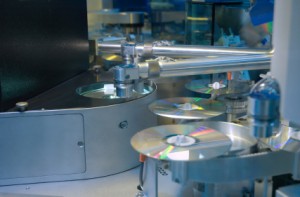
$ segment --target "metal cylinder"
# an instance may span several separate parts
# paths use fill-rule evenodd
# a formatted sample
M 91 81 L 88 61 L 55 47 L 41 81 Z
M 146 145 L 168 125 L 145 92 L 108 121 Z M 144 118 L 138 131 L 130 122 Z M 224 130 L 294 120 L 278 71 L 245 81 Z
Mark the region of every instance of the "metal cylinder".
M 211 58 L 193 59 L 189 60 L 170 62 L 159 62 L 160 68 L 160 76 L 164 77 L 181 76 L 202 74 L 206 74 L 219 73 L 231 71 L 249 70 L 268 69 L 270 66 L 270 55 L 254 55 L 252 56 L 234 56 Z M 148 62 L 138 64 L 139 67 L 147 67 Z
M 276 121 L 279 117 L 279 100 L 260 100 L 255 98 L 249 97 L 248 100 L 248 113 L 249 119 L 251 126 L 253 135 L 258 138 L 263 138 L 272 136 L 273 134 L 274 127 L 276 127 Z
M 184 56 L 182 55 L 191 56 L 197 56 L 201 55 L 206 56 L 227 55 L 250 55 L 269 54 L 273 54 L 272 50 L 260 49 L 255 49 L 235 48 L 216 47 L 208 46 L 203 46 L 183 45 L 175 45 L 173 46 L 154 46 L 153 49 L 153 55 L 162 56 L 166 55 L 167 56 Z
M 132 96 L 133 92 L 133 84 L 129 83 L 130 84 L 125 84 L 121 83 L 119 84 L 115 84 L 116 90 L 116 95 L 121 98 L 130 98 Z
M 274 51 L 273 49 L 257 49 L 235 48 L 231 48 L 207 46 L 180 45 L 175 45 L 173 46 L 153 46 L 152 49 L 152 55 L 163 56 L 199 56 L 204 55 L 202 56 L 235 55 L 272 55 Z M 98 43 L 98 47 L 100 54 L 103 53 L 107 52 L 112 53 L 121 53 L 121 45 L 116 43 Z M 144 48 L 146 48 L 142 45 L 138 45 L 135 47 L 138 54 L 143 54 Z M 148 51 L 151 51 L 148 45 Z
M 248 114 L 252 116 L 254 118 L 264 121 L 272 120 L 278 118 L 279 110 L 279 100 L 264 100 L 251 97 L 249 97 L 248 100 Z

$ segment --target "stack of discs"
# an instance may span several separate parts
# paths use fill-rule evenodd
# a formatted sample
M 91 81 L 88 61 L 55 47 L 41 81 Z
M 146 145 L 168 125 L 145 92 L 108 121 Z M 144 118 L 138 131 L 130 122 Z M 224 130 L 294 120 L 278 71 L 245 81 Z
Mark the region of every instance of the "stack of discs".
M 205 119 L 217 116 L 223 114 L 226 110 L 226 106 L 222 103 L 218 101 L 200 98 L 190 97 L 176 97 L 178 98 L 173 98 L 158 100 L 154 102 L 149 105 L 149 109 L 154 113 L 160 116 L 162 116 L 177 119 Z
M 232 143 L 229 137 L 222 133 L 212 129 L 205 126 L 183 125 L 163 125 L 165 126 L 160 126 L 149 128 L 139 132 L 133 136 L 131 140 L 131 144 L 135 150 L 142 154 L 152 158 L 163 160 L 176 161 L 196 161 L 206 159 L 214 158 L 223 155 L 229 151 L 231 147 Z

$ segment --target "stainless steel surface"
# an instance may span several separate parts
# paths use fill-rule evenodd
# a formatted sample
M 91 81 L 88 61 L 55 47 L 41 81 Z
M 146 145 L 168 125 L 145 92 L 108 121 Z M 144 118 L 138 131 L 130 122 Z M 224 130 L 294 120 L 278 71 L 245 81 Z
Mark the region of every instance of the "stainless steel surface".
M 294 135 L 299 133 L 299 130 L 295 128 L 291 127 L 281 124 L 279 128 L 279 130 L 278 134 L 269 138 L 261 139 L 261 141 L 268 145 L 271 149 L 275 151 L 276 150 L 282 149 L 286 144 L 290 138 L 294 136 Z
M 182 45 L 164 46 L 156 46 L 154 45 L 152 49 L 152 54 L 156 56 L 185 56 L 208 56 L 231 55 L 263 55 L 272 56 L 274 52 L 274 49 L 255 49 L 239 48 L 235 48 L 208 46 Z M 121 44 L 115 43 L 103 43 L 99 42 L 98 45 L 99 51 L 103 52 L 107 52 L 111 53 L 112 52 L 121 53 Z M 143 54 L 144 46 L 142 45 L 137 45 L 136 50 L 139 54 Z
M 127 83 L 129 84 L 122 83 L 118 83 L 115 85 L 116 89 L 116 96 L 120 98 L 129 98 L 133 97 L 134 92 L 133 91 L 134 89 L 133 84 Z
M 298 36 L 300 33 L 300 26 L 298 22 L 300 15 L 299 8 L 300 10 L 300 1 L 296 0 L 290 0 L 286 1 L 277 1 L 274 5 L 275 9 L 274 10 L 274 44 L 276 51 L 272 60 L 272 67 L 271 71 L 273 76 L 277 79 L 280 85 L 281 89 L 281 113 L 284 118 L 298 125 L 300 125 L 300 105 L 299 99 L 300 95 L 300 91 L 298 91 L 299 77 L 299 68 L 300 56 L 298 52 L 300 49 L 300 40 Z M 296 24 L 294 25 L 288 25 L 290 24 Z
M 186 167 L 184 168 L 179 168 L 175 171 L 172 170 L 172 173 L 183 183 L 187 180 L 191 180 L 200 182 L 211 183 L 217 183 L 232 182 L 251 179 L 260 178 L 267 176 L 279 175 L 284 174 L 291 173 L 294 165 L 294 154 L 283 151 L 278 151 L 274 152 L 265 152 L 254 154 L 244 155 L 229 157 L 222 157 L 208 160 L 204 160 L 200 162 L 187 162 Z M 185 173 L 182 175 L 176 173 L 184 172 Z M 172 162 L 171 166 L 177 164 L 174 162 Z
M 33 184 L 28 184 L 8 186 L 0 186 L 0 197 L 59 197 L 107 197 L 133 197 L 137 192 L 136 187 L 138 183 L 138 168 L 136 168 L 131 170 L 121 173 L 101 178 L 97 178 L 85 180 L 66 181 L 60 182 L 43 183 Z
M 146 161 L 147 165 L 146 170 L 147 170 L 146 175 L 152 175 L 150 176 L 145 176 L 145 179 L 144 190 L 148 195 L 148 197 L 153 197 L 156 191 L 159 197 L 195 197 L 202 196 L 209 193 L 206 191 L 210 188 L 213 195 L 207 195 L 210 197 L 214 196 L 221 197 L 229 196 L 232 197 L 238 197 L 242 196 L 248 192 L 253 191 L 251 181 L 243 181 L 226 183 L 216 184 L 208 184 L 189 181 L 185 184 L 181 184 L 172 180 L 173 175 L 171 171 L 167 162 L 162 162 L 148 157 Z M 155 181 L 154 177 L 157 179 L 157 183 Z
M 234 115 L 233 114 L 247 113 L 247 107 L 248 103 L 247 98 L 247 93 L 231 93 L 227 94 L 224 94 L 217 97 L 216 100 L 225 103 L 226 107 L 226 113 Z M 230 121 L 234 120 L 234 116 L 233 119 Z
M 297 133 L 293 133 L 291 137 L 285 144 L 283 148 L 284 151 L 290 152 L 295 154 L 294 163 L 292 170 L 293 179 L 298 180 L 300 180 L 300 167 L 299 169 L 300 161 L 300 136 L 298 131 Z
M 232 123 L 226 122 L 205 121 L 204 122 L 192 123 L 188 123 L 195 126 L 205 126 L 226 134 L 231 140 L 232 141 L 232 145 L 230 149 L 229 155 L 241 155 L 246 153 L 250 153 L 254 151 L 257 143 L 257 140 L 251 135 L 250 130 L 248 127 L 243 126 Z
M 184 60 L 173 62 L 159 62 L 161 70 L 160 75 L 162 77 L 181 76 L 203 74 L 209 74 L 226 72 L 230 71 L 251 70 L 268 69 L 270 66 L 270 60 L 271 56 L 267 55 L 248 55 L 246 56 L 233 56 L 219 57 L 211 58 L 207 57 L 196 59 Z M 148 63 L 139 63 L 138 66 L 141 67 L 146 65 L 142 65 Z
M 97 50 L 99 54 L 99 55 L 103 53 L 110 53 L 110 54 L 114 53 L 121 54 L 121 44 L 112 43 L 106 42 L 98 42 L 97 47 L 98 45 L 98 50 Z
M 226 55 L 268 55 L 273 54 L 273 50 L 259 49 L 236 48 L 219 47 L 205 46 L 204 46 L 182 45 L 173 46 L 159 46 L 161 47 L 155 46 L 153 48 L 153 55 L 162 56 L 180 56 L 184 55 L 191 56 L 201 56 L 201 55 L 205 56 Z M 138 47 L 137 50 L 139 49 Z
M 78 95 L 75 91 L 77 87 L 89 84 L 94 83 L 97 77 L 93 75 L 93 71 L 83 74 L 40 96 L 29 101 L 30 105 L 30 109 L 24 113 L 16 112 L 0 113 L 0 119 L 2 123 L 0 126 L 0 134 L 4 147 L 0 150 L 2 159 L 7 162 L 1 162 L 2 177 L 0 175 L 0 185 L 32 183 L 54 181 L 61 181 L 99 177 L 105 176 L 125 171 L 138 165 L 138 155 L 132 148 L 130 144 L 131 137 L 138 131 L 156 125 L 156 117 L 149 111 L 147 106 L 155 100 L 156 93 L 154 92 L 139 99 L 98 99 L 85 97 Z M 23 120 L 23 124 L 17 124 L 15 120 Z M 100 78 L 105 81 L 106 76 L 101 75 Z M 13 165 L 9 165 L 9 162 L 14 160 Z M 39 142 L 33 139 L 41 139 Z M 14 135 L 13 139 L 10 138 Z
M 220 156 L 226 153 L 231 147 L 231 141 L 226 135 L 219 132 L 210 128 L 204 126 L 190 125 L 166 125 L 162 126 L 159 126 L 146 129 L 139 132 L 132 137 L 131 142 L 133 148 L 145 156 L 161 160 L 178 161 L 195 161 L 204 160 Z
M 226 112 L 226 108 L 223 103 L 213 100 L 206 99 L 193 97 L 178 97 L 174 98 L 163 99 L 155 101 L 149 105 L 149 109 L 155 114 L 166 117 L 176 119 L 207 119 L 213 117 L 218 116 Z
M 29 112 L 23 112 L 23 114 L 17 113 L 13 116 L 6 116 L 1 113 L 0 124 L 1 143 L 0 153 L 1 157 L 0 168 L 0 179 L 3 180 L 15 179 L 27 177 L 32 177 L 53 176 L 78 174 L 86 172 L 85 153 L 85 147 L 79 147 L 78 143 L 84 143 L 84 122 L 82 114 L 77 113 L 69 114 L 62 114 L 50 115 L 46 113 L 35 116 Z
M 0 197 L 63 197 L 61 196 L 57 196 L 41 195 L 25 194 L 7 193 L 0 193 Z
M 276 197 L 295 197 L 299 196 L 300 192 L 300 184 L 295 184 L 297 185 L 293 185 L 282 187 L 277 190 L 276 191 Z

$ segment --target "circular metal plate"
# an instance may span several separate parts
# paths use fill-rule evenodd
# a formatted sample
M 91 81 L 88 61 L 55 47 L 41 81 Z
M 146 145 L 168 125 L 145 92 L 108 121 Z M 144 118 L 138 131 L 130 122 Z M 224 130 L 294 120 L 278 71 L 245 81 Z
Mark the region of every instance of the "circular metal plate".
M 163 160 L 192 161 L 196 161 L 206 159 L 214 158 L 222 155 L 229 151 L 232 143 L 229 137 L 222 133 L 212 129 L 204 126 L 184 125 L 163 125 L 165 126 L 160 126 L 149 128 L 139 132 L 132 137 L 131 142 L 133 148 L 142 154 L 152 158 Z
M 154 113 L 161 116 L 177 119 L 205 119 L 213 117 L 220 115 L 226 111 L 226 107 L 223 103 L 213 100 L 191 97 L 176 97 L 178 98 L 173 98 L 158 100 L 154 102 L 149 105 L 149 109 Z
M 100 82 L 102 83 L 97 83 L 81 87 L 77 88 L 77 90 L 76 90 L 79 95 L 86 97 L 100 99 L 108 99 L 110 100 L 115 99 L 119 99 L 121 98 L 116 95 L 116 88 L 115 88 L 113 83 L 105 82 Z M 144 91 L 141 93 L 139 93 L 135 91 L 133 92 L 132 99 L 140 98 L 152 92 L 153 90 L 154 89 L 150 86 L 145 84 Z

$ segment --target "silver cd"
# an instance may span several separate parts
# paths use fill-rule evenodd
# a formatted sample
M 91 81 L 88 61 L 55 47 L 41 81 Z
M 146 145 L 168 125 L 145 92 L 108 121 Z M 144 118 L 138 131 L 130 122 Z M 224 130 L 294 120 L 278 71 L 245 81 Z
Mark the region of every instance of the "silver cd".
M 149 157 L 161 160 L 192 161 L 214 158 L 223 155 L 229 151 L 231 147 L 232 143 L 229 137 L 222 133 L 212 129 L 205 126 L 201 126 L 187 125 L 180 124 L 178 125 L 168 125 L 160 126 L 149 128 L 139 132 L 133 136 L 131 140 L 131 144 L 136 151 Z
M 218 101 L 200 98 L 192 97 L 176 97 L 178 98 L 173 98 L 158 100 L 154 102 L 149 105 L 149 109 L 154 113 L 160 116 L 162 116 L 177 119 L 205 119 L 217 116 L 222 114 L 226 112 L 226 107 L 223 103 Z
M 187 89 L 192 91 L 195 92 L 203 94 L 214 94 L 219 95 L 226 94 L 227 90 L 226 86 L 222 81 L 216 82 L 219 84 L 217 85 L 211 82 L 211 81 L 207 79 L 201 79 L 197 80 L 193 80 L 184 85 Z M 216 85 L 218 89 L 214 89 L 213 87 L 216 87 Z
M 205 122 L 200 122 L 188 123 L 193 126 L 198 127 L 203 126 L 211 128 L 223 133 L 224 134 L 228 136 L 231 140 L 232 141 L 232 145 L 228 154 L 229 155 L 240 155 L 245 153 L 249 153 L 253 152 L 256 148 L 257 140 L 254 136 L 252 136 L 250 132 L 250 128 L 248 126 L 244 126 L 228 122 L 210 121 L 203 121 Z

